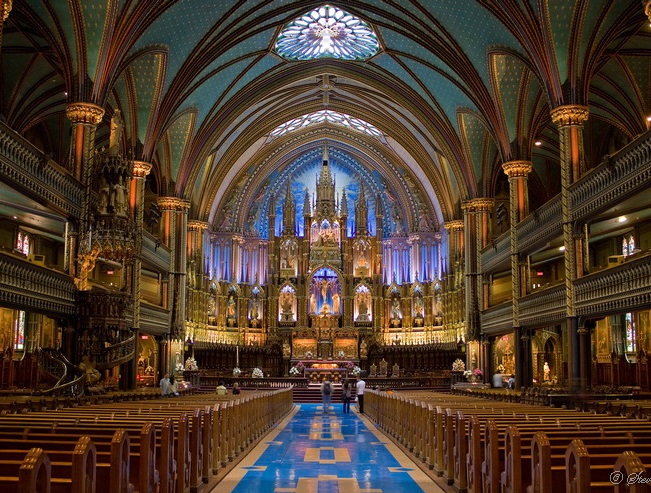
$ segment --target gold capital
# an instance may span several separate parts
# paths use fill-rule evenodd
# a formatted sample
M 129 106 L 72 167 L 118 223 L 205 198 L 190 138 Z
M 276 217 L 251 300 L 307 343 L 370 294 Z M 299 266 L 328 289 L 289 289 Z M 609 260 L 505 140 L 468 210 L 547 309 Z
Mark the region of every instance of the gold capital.
M 2 7 L 1 12 L 2 10 L 2 22 L 3 22 L 8 18 L 9 14 L 12 9 L 12 1 L 14 0 L 0 0 L 1 1 L 2 1 L 1 5 Z
M 560 127 L 567 126 L 576 126 L 581 125 L 588 119 L 589 113 L 589 109 L 587 106 L 579 105 L 563 105 L 551 110 L 550 114 L 553 123 Z
M 66 109 L 66 115 L 73 124 L 90 124 L 97 125 L 100 123 L 105 112 L 103 108 L 95 104 L 82 102 L 78 102 L 74 103 L 70 103 Z
M 645 14 L 646 14 L 648 18 L 650 23 L 651 23 L 651 0 L 647 0 L 646 2 L 645 9 Z
M 454 220 L 444 223 L 444 225 L 445 229 L 449 232 L 460 231 L 464 229 L 464 224 L 463 220 Z
M 190 206 L 190 201 L 177 197 L 160 197 L 156 200 L 158 204 L 162 210 L 175 210 L 182 211 L 189 210 Z
M 489 198 L 475 198 L 464 202 L 462 205 L 462 210 L 469 212 L 484 212 L 492 210 L 494 204 L 494 200 Z
M 208 224 L 208 223 L 203 221 L 197 220 L 189 220 L 187 226 L 189 231 L 198 231 L 200 232 L 207 229 L 209 225 Z
M 133 161 L 133 176 L 136 178 L 144 178 L 148 175 L 152 168 L 152 164 L 143 161 L 139 161 L 135 160 L 137 161 Z
M 516 160 L 503 163 L 502 168 L 505 173 L 509 178 L 526 177 L 532 170 L 533 166 L 531 161 L 521 160 Z

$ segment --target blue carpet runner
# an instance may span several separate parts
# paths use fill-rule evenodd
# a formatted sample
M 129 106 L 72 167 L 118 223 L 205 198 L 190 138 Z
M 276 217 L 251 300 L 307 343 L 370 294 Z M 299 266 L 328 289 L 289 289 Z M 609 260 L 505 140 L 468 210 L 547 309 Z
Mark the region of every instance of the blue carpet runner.
M 325 414 L 321 404 L 297 404 L 294 412 L 263 440 L 213 489 L 212 493 L 411 493 L 417 492 L 438 493 L 443 491 L 389 439 L 377 431 L 371 422 L 357 413 L 353 405 L 350 414 L 343 414 L 341 403 Z

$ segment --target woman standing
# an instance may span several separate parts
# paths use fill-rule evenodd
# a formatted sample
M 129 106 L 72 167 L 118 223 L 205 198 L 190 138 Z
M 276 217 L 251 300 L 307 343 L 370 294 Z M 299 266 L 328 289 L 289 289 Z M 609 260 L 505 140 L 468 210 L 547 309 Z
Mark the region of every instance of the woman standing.
M 343 412 L 345 414 L 350 414 L 350 405 L 352 394 L 352 387 L 348 379 L 346 378 L 343 383 L 342 388 Z

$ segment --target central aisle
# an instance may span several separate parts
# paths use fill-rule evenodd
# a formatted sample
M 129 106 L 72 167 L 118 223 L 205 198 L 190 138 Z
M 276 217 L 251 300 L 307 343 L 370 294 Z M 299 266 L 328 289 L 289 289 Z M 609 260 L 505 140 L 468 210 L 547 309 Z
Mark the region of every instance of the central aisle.
M 444 492 L 429 477 L 390 440 L 376 430 L 369 420 L 353 411 L 345 415 L 341 413 L 341 404 L 335 406 L 335 410 L 324 414 L 322 404 L 297 404 L 294 411 L 272 432 L 263 440 L 213 489 L 211 493 L 372 493 L 388 492 L 395 493 L 412 493 L 416 492 L 439 493 Z

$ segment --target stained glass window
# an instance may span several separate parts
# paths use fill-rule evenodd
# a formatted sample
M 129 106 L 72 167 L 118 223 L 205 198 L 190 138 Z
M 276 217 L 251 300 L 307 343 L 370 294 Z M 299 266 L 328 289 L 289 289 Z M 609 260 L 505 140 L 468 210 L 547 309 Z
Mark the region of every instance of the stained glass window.
M 303 15 L 286 25 L 279 35 L 275 47 L 277 53 L 288 60 L 308 60 L 322 58 L 333 58 L 345 60 L 365 60 L 375 55 L 379 50 L 379 43 L 377 37 L 371 27 L 364 21 L 334 6 L 325 5 Z
M 632 313 L 625 313 L 626 329 L 626 351 L 631 353 L 636 351 L 636 331 L 635 322 Z
M 330 110 L 321 110 L 291 120 L 279 126 L 270 133 L 270 138 L 275 138 L 301 128 L 326 122 L 335 124 L 362 132 L 374 137 L 379 138 L 383 136 L 382 132 L 368 122 L 352 116 Z
M 15 338 L 14 349 L 19 350 L 24 350 L 25 325 L 25 312 L 22 310 L 18 312 L 18 316 L 15 322 Z

